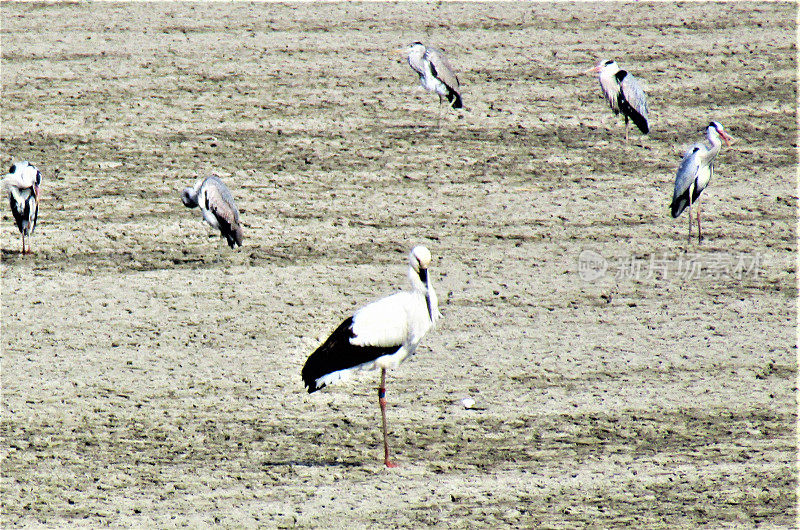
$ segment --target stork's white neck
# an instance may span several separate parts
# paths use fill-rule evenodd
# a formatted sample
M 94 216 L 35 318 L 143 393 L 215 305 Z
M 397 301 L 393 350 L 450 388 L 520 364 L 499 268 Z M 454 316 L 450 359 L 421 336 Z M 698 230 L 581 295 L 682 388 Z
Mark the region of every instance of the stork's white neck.
M 420 278 L 418 273 L 411 265 L 408 269 L 408 276 L 413 292 L 422 294 L 423 295 L 427 292 L 428 286 L 423 283 Z M 427 280 L 430 282 L 430 279 Z
M 413 267 L 409 267 L 408 271 L 408 275 L 412 288 L 412 292 L 416 295 L 420 296 L 425 302 L 427 311 L 431 321 L 434 325 L 439 316 L 438 305 L 438 300 L 429 274 L 427 278 L 427 283 L 422 282 L 417 271 Z

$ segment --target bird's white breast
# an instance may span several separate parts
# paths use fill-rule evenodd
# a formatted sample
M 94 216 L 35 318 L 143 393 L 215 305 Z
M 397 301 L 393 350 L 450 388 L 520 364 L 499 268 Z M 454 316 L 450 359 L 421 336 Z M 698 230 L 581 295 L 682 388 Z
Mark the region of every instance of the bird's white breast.
M 615 74 L 616 72 L 609 68 L 604 68 L 600 73 L 599 77 L 600 85 L 605 97 L 613 110 L 619 111 L 618 99 L 620 90 L 620 86 L 616 79 Z
M 393 368 L 414 351 L 423 337 L 432 326 L 424 296 L 418 292 L 400 292 L 367 305 L 353 315 L 353 329 L 354 337 L 350 340 L 353 345 L 364 346 L 399 347 L 396 353 L 382 357 L 376 364 L 382 367 Z
M 698 170 L 696 179 L 698 191 L 703 191 L 710 181 L 712 174 L 711 164 L 701 164 Z

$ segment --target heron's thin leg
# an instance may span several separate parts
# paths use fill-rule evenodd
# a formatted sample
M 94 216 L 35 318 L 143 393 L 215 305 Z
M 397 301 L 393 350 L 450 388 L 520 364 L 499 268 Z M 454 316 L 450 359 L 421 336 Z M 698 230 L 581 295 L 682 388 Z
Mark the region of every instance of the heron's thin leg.
M 390 468 L 397 467 L 397 464 L 392 463 L 389 459 L 388 434 L 387 433 L 386 408 L 385 387 L 385 381 L 386 369 L 382 367 L 381 374 L 381 379 L 380 386 L 378 390 L 379 399 L 379 403 L 381 410 L 384 448 L 385 460 L 385 465 Z
M 626 146 L 628 143 L 628 119 L 626 115 L 625 120 L 625 140 Z
M 23 255 L 26 254 L 25 235 L 24 231 L 22 234 L 22 253 Z
M 692 219 L 691 214 L 691 200 L 690 198 L 690 203 L 688 207 L 689 228 L 689 229 L 687 241 L 687 249 L 688 251 L 688 246 L 691 242 Z
M 697 217 L 698 235 L 698 243 L 700 243 L 701 242 L 703 238 L 701 233 L 700 216 L 701 210 L 699 200 L 697 204 L 696 202 Z
M 439 128 L 442 108 L 442 97 L 439 93 L 439 106 L 437 116 L 437 120 L 436 124 L 437 128 Z

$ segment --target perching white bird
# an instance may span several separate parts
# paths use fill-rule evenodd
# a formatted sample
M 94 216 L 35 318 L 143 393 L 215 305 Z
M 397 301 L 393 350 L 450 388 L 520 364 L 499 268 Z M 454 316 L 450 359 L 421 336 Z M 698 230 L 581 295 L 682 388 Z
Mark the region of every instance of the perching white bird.
M 408 46 L 406 50 L 409 65 L 419 75 L 420 83 L 426 90 L 436 92 L 439 96 L 440 108 L 445 97 L 454 109 L 462 108 L 463 104 L 460 92 L 460 84 L 458 78 L 441 50 L 433 47 L 427 47 L 419 42 L 415 42 Z
M 241 246 L 243 237 L 242 229 L 240 224 L 239 213 L 232 195 L 228 188 L 218 176 L 210 176 L 205 179 L 201 178 L 197 180 L 194 186 L 185 188 L 182 193 L 182 201 L 184 205 L 190 208 L 200 207 L 204 220 L 214 228 L 220 230 L 221 236 L 225 238 L 232 249 L 237 245 Z
M 622 113 L 625 121 L 625 140 L 628 141 L 628 125 L 629 119 L 645 134 L 649 134 L 648 111 L 645 93 L 634 76 L 626 71 L 620 69 L 615 60 L 600 60 L 596 66 L 585 71 L 588 74 L 597 74 L 603 94 L 615 115 Z
M 691 242 L 691 205 L 696 205 L 697 210 L 698 242 L 702 240 L 700 221 L 700 210 L 699 201 L 701 193 L 707 186 L 713 175 L 713 160 L 719 152 L 723 140 L 727 146 L 732 142 L 733 138 L 725 132 L 721 124 L 713 120 L 707 127 L 706 132 L 710 147 L 700 143 L 696 143 L 686 152 L 678 169 L 675 181 L 671 212 L 672 217 L 677 218 L 688 206 L 689 228 L 688 238 Z
M 40 171 L 27 161 L 14 163 L 10 168 L 3 181 L 8 191 L 11 210 L 17 226 L 22 236 L 22 254 L 30 253 L 30 241 L 26 250 L 26 236 L 32 235 L 35 229 L 38 218 L 40 185 L 42 179 Z
M 409 256 L 410 265 L 408 275 L 412 287 L 411 291 L 402 291 L 373 302 L 358 310 L 341 324 L 321 346 L 309 356 L 302 370 L 302 379 L 310 394 L 328 385 L 346 380 L 355 372 L 366 369 L 381 368 L 381 378 L 379 390 L 379 402 L 382 418 L 385 463 L 386 467 L 396 467 L 389 459 L 389 452 L 386 419 L 385 378 L 387 369 L 395 368 L 405 359 L 414 353 L 423 336 L 433 327 L 440 315 L 437 298 L 428 273 L 431 257 L 430 251 L 425 246 L 415 246 Z

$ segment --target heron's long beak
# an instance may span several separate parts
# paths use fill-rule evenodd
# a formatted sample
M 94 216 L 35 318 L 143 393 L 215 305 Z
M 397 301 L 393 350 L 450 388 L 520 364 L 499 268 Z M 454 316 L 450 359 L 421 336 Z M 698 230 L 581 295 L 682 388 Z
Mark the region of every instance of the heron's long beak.
M 734 142 L 735 138 L 729 135 L 723 131 L 723 132 L 720 133 L 720 136 L 727 146 L 729 146 Z
M 591 75 L 595 74 L 599 72 L 601 68 L 599 66 L 595 66 L 584 71 L 582 73 L 587 75 Z

